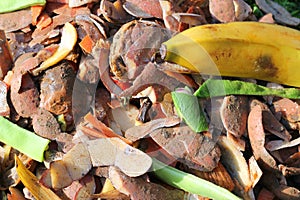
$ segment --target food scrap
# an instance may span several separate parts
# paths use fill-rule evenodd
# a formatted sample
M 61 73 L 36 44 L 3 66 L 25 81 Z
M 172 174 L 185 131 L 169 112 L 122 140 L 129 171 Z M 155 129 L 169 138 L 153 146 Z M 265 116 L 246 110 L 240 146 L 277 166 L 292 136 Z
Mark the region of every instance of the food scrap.
M 179 1 L 159 0 L 145 1 L 141 0 L 0 0 L 0 199 L 77 199 L 171 200 L 198 199 L 281 199 L 285 200 L 300 199 L 300 101 L 299 66 L 300 40 L 298 3 L 275 0 L 183 0 Z

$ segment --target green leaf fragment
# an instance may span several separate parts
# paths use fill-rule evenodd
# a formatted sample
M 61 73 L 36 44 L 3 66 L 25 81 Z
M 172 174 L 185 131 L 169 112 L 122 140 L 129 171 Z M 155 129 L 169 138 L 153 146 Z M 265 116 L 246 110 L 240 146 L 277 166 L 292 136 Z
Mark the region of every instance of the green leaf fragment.
M 0 117 L 0 128 L 1 126 L 0 135 L 0 141 L 14 148 L 35 160 L 41 162 L 44 160 L 44 152 L 48 147 L 50 140 L 41 137 L 32 132 L 22 128 L 3 117 Z
M 46 4 L 46 0 L 0 0 L 0 13 L 3 13 L 10 12 L 22 9 L 27 8 L 31 6 L 40 5 L 44 5 Z
M 160 179 L 166 183 L 172 186 L 183 190 L 187 192 L 205 197 L 212 199 L 233 200 L 242 200 L 228 190 L 212 183 L 206 180 L 200 178 L 188 173 L 184 172 L 172 167 L 168 166 L 161 162 L 153 158 L 152 167 L 153 173 Z
M 246 82 L 237 80 L 225 80 L 209 79 L 202 84 L 194 94 L 196 96 L 200 98 L 206 98 L 222 96 L 231 95 L 243 95 L 266 96 L 278 96 L 284 98 L 296 99 L 300 99 L 300 89 L 294 88 L 284 88 L 278 89 L 270 88 L 255 84 L 255 83 Z
M 200 106 L 199 102 L 197 97 L 191 94 L 189 94 L 181 92 L 176 92 L 176 91 L 171 93 L 172 97 L 176 110 L 180 117 L 182 117 L 187 125 L 194 131 L 196 132 L 200 132 L 208 130 L 208 124 L 206 121 L 206 119 L 201 107 Z

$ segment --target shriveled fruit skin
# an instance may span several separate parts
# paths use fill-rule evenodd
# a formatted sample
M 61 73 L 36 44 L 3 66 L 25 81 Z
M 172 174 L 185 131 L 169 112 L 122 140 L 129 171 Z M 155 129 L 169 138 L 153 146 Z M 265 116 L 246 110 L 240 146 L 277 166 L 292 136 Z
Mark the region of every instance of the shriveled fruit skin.
M 161 53 L 165 60 L 179 64 L 195 72 L 199 72 L 204 74 L 251 78 L 269 81 L 292 86 L 300 87 L 300 81 L 299 77 L 300 71 L 299 65 L 300 59 L 300 31 L 282 26 L 257 22 L 233 22 L 224 24 L 211 24 L 194 27 L 178 34 L 164 43 L 161 49 Z

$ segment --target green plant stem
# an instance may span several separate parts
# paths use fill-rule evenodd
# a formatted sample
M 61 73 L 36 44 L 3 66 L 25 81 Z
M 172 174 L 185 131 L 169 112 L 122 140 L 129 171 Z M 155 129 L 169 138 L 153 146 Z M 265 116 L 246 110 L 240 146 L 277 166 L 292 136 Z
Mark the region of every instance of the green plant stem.
M 27 8 L 31 6 L 40 5 L 44 5 L 46 4 L 46 0 L 0 0 L 0 13 L 3 13 L 10 12 L 22 9 Z
M 50 140 L 43 138 L 39 136 L 34 133 L 22 128 L 3 117 L 0 117 L 0 128 L 1 126 L 0 135 L 0 141 L 14 148 L 28 156 L 37 161 L 42 162 L 44 158 L 44 152 L 48 147 Z
M 223 80 L 209 79 L 202 84 L 194 94 L 196 96 L 200 98 L 207 98 L 220 96 L 233 95 L 243 95 L 266 96 L 277 96 L 285 98 L 296 99 L 300 99 L 300 89 L 293 88 L 289 88 L 275 89 L 266 87 L 259 85 L 253 83 L 235 80 Z
M 241 200 L 241 199 L 226 189 L 212 183 L 206 180 L 200 178 L 188 173 L 184 172 L 172 167 L 168 166 L 161 162 L 153 158 L 152 169 L 154 174 L 160 179 L 166 183 L 172 186 L 183 190 L 190 193 L 213 199 L 221 200 Z

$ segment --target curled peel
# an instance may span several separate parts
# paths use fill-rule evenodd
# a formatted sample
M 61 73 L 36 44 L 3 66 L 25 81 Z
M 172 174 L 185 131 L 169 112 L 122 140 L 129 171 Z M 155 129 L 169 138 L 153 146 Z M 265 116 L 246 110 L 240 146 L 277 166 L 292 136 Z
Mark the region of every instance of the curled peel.
M 167 41 L 163 43 L 162 56 L 165 60 L 181 65 L 195 72 L 212 75 L 252 78 L 293 86 L 300 87 L 299 75 L 300 73 L 299 63 L 300 59 L 300 31 L 290 28 L 282 26 L 257 22 L 232 22 L 223 24 L 212 24 L 197 26 L 186 30 L 176 35 Z
M 33 70 L 32 69 L 32 74 L 35 76 L 39 74 L 39 73 L 56 64 L 65 58 L 73 49 L 77 41 L 77 32 L 74 26 L 70 23 L 66 23 L 64 27 L 63 28 L 62 34 L 61 41 L 58 48 L 54 54 L 46 60 L 37 68 Z

